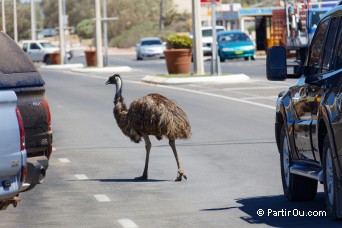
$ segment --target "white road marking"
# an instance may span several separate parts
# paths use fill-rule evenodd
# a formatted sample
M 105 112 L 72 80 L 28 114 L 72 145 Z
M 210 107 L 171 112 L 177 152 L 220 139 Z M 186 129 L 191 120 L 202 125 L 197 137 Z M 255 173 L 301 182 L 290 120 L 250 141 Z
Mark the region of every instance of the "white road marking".
M 80 180 L 88 180 L 89 179 L 86 175 L 82 174 L 76 174 L 75 177 Z
M 205 92 L 201 91 L 197 91 L 183 88 L 173 87 L 161 85 L 157 85 L 158 87 L 169 88 L 176 90 L 182 91 L 189 92 L 202 95 L 214 97 L 221 98 L 227 100 L 235 101 L 237 102 L 244 103 L 252 105 L 269 109 L 274 110 L 275 110 L 275 107 L 273 106 L 263 104 L 246 100 L 244 100 L 237 98 L 221 95 Z
M 59 158 L 58 160 L 62 163 L 68 163 L 71 161 L 69 159 L 65 158 Z
M 137 224 L 135 224 L 132 220 L 128 219 L 124 219 L 126 218 L 117 220 L 118 223 L 124 228 L 138 228 Z
M 111 201 L 109 197 L 105 195 L 94 195 L 95 199 L 99 202 L 110 202 Z

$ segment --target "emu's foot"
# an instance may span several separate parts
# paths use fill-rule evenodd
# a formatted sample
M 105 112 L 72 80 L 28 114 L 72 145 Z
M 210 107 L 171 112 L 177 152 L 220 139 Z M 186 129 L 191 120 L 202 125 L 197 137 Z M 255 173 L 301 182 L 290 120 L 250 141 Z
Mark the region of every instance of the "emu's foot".
M 139 177 L 135 177 L 135 180 L 147 180 L 148 179 L 147 175 L 143 175 Z
M 184 170 L 178 170 L 178 174 L 176 179 L 174 180 L 177 181 L 181 181 L 182 179 L 183 178 L 187 180 L 187 177 L 183 171 Z

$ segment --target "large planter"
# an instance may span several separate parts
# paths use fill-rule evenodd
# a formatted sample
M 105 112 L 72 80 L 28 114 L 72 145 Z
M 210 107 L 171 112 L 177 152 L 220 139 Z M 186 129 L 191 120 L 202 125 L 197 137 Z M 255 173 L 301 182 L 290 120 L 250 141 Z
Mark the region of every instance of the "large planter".
M 88 66 L 96 66 L 96 51 L 94 50 L 86 50 L 84 51 L 85 53 L 86 61 Z
M 49 55 L 49 59 L 48 64 L 60 64 L 60 53 L 58 52 L 53 52 L 55 53 L 50 53 Z
M 169 49 L 164 51 L 165 58 L 167 66 L 168 72 L 170 74 L 188 74 L 190 73 L 191 61 L 191 49 Z

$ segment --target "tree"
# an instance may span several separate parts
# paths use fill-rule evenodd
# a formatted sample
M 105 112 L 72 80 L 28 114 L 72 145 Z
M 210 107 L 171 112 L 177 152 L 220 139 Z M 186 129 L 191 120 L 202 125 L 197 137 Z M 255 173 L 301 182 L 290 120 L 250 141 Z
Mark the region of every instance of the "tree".
M 30 38 L 31 32 L 30 34 L 31 24 L 31 15 L 30 4 L 26 3 L 22 3 L 18 0 L 17 3 L 17 15 L 18 35 L 18 39 L 25 39 Z M 6 32 L 9 36 L 13 38 L 14 34 L 13 3 L 12 1 L 6 1 L 5 4 L 6 28 Z M 42 17 L 39 12 L 39 9 L 37 9 L 37 19 L 38 29 L 42 24 Z M 2 20 L 1 15 L 0 18 Z

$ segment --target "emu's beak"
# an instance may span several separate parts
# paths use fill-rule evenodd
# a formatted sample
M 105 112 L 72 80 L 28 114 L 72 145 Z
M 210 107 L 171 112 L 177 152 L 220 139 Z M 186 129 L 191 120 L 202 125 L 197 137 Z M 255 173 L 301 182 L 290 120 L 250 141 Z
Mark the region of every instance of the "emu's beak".
M 110 84 L 110 80 L 109 80 L 104 84 L 106 85 Z

